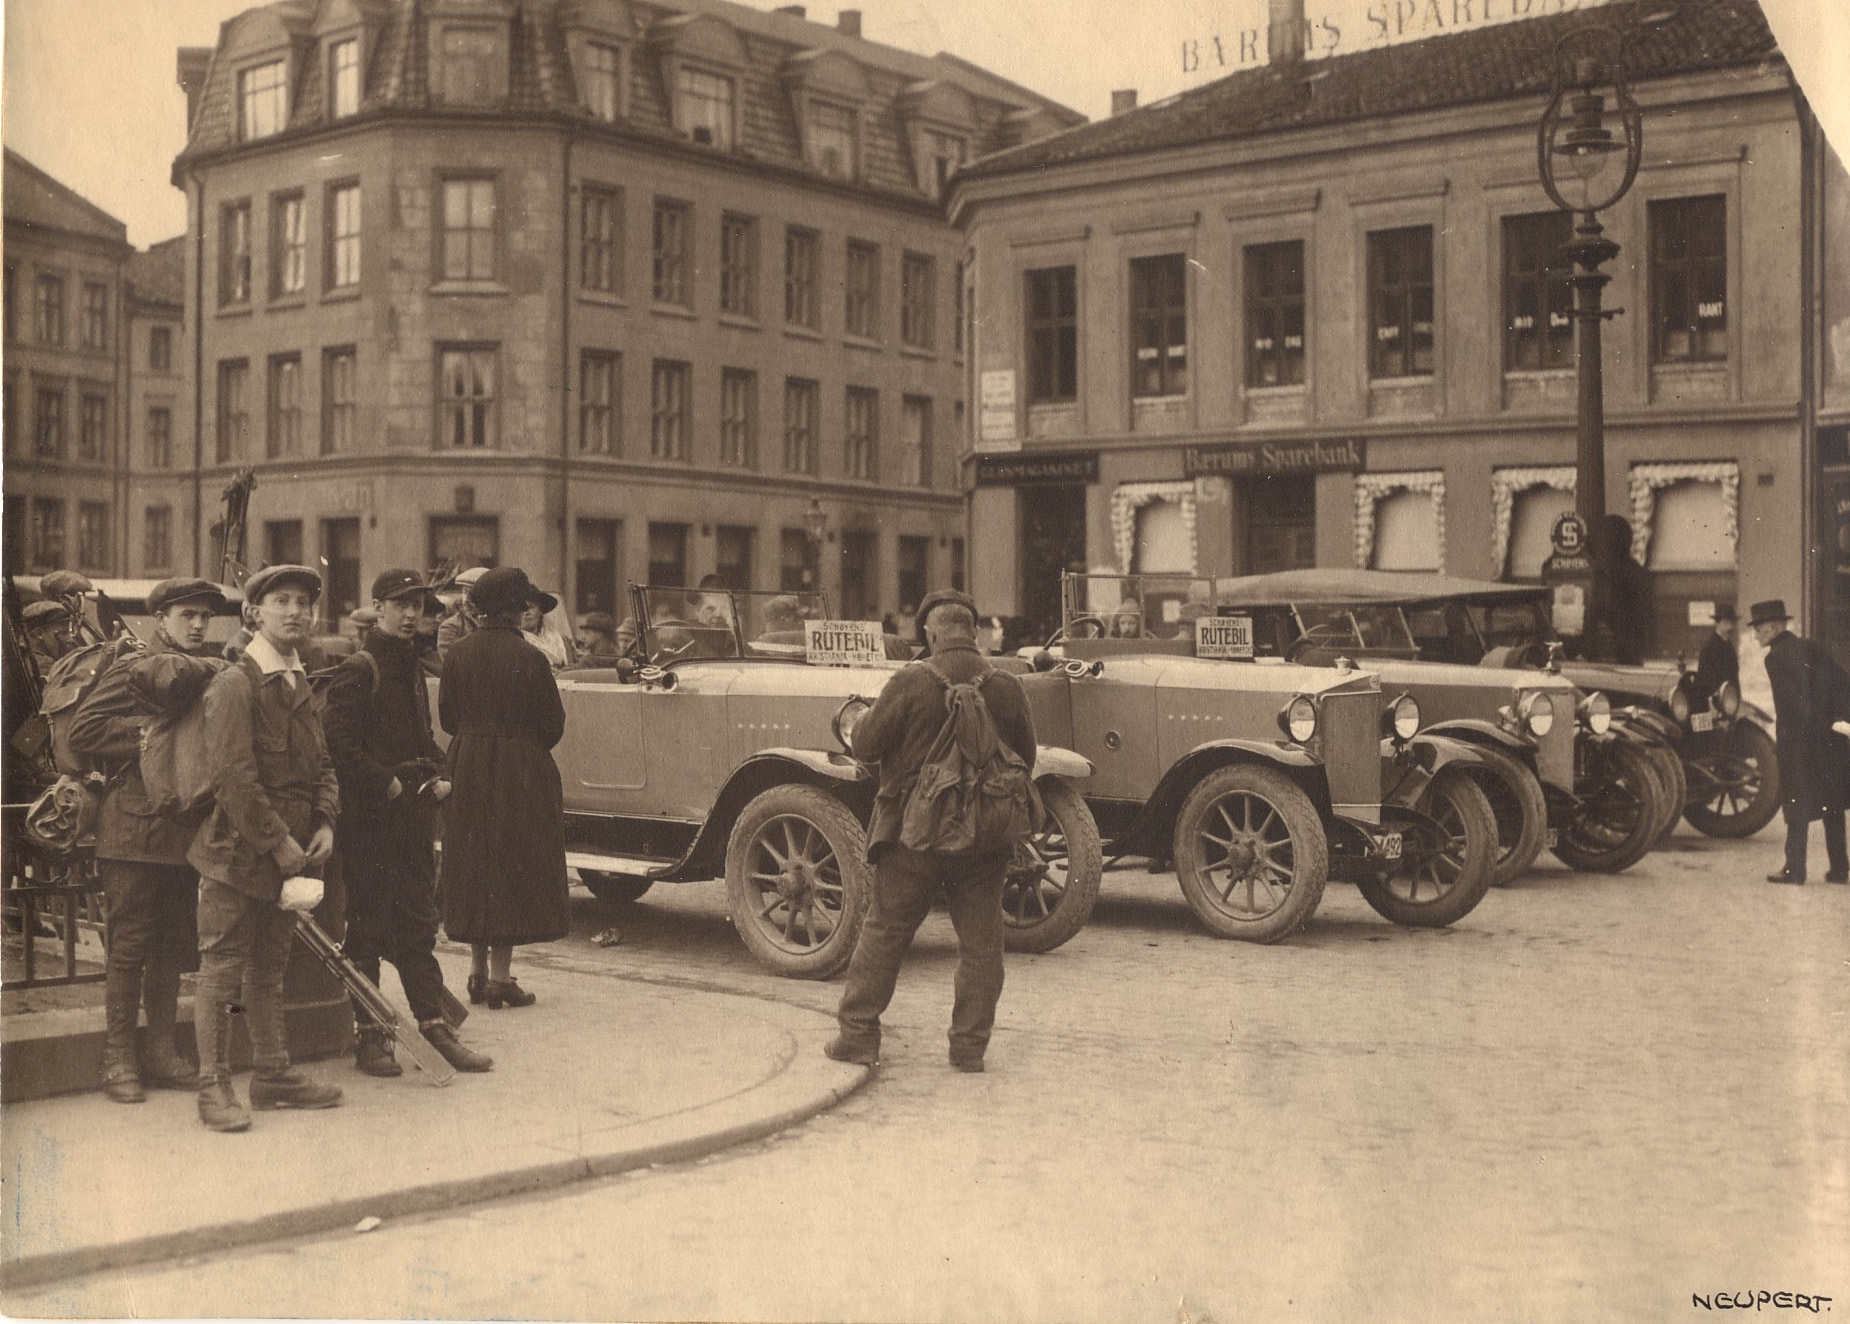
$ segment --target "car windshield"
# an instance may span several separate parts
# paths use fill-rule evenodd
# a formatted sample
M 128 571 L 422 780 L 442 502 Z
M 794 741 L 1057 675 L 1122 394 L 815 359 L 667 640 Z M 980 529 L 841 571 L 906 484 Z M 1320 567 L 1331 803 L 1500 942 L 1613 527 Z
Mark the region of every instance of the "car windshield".
M 1391 651 L 1412 653 L 1416 646 L 1398 607 L 1390 604 L 1364 604 L 1352 606 L 1335 606 L 1324 604 L 1303 604 L 1296 609 L 1304 628 L 1304 637 L 1313 647 L 1344 647 L 1367 651 Z
M 1553 638 L 1552 624 L 1544 604 L 1538 601 L 1519 601 L 1471 605 L 1469 609 L 1470 622 L 1481 636 L 1485 647 L 1522 646 L 1544 642 Z
M 640 645 L 645 660 L 658 666 L 686 658 L 768 657 L 804 657 L 805 621 L 828 619 L 827 601 L 823 594 L 638 586 L 632 588 L 637 604 Z
M 1069 636 L 1167 640 L 1192 636 L 1192 622 L 1199 617 L 1220 614 L 1213 580 L 1182 575 L 1088 575 L 1067 575 L 1064 587 L 1063 624 Z

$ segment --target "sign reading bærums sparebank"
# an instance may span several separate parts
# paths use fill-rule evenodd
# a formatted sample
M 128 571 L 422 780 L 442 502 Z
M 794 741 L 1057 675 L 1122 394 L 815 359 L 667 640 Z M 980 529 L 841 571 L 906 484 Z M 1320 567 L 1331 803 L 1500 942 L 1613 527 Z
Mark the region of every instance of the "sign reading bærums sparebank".
M 805 624 L 805 660 L 819 664 L 856 665 L 886 662 L 886 653 L 882 627 L 876 622 L 842 621 L 810 621 Z
M 1183 451 L 1183 473 L 1187 478 L 1345 471 L 1360 471 L 1366 468 L 1366 443 L 1361 438 L 1296 442 L 1241 443 L 1185 447 Z

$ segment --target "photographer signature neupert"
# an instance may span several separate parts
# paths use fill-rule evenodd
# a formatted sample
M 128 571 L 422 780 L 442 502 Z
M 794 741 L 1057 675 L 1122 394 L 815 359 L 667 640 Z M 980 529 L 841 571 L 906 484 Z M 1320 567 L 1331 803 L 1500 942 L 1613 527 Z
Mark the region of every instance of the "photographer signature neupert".
M 1791 1292 L 1743 1291 L 1707 1294 L 1691 1293 L 1692 1308 L 1710 1310 L 1761 1310 L 1770 1307 L 1776 1309 L 1803 1309 L 1812 1313 L 1829 1312 L 1833 1297 Z

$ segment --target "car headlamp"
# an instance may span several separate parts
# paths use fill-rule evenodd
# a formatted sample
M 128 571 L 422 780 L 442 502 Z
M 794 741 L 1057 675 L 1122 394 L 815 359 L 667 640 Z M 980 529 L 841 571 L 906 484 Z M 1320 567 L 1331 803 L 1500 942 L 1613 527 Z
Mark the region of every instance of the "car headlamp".
M 860 696 L 850 696 L 838 710 L 832 721 L 832 730 L 837 740 L 849 753 L 853 753 L 853 737 L 855 729 L 872 706 L 868 700 Z
M 1318 723 L 1317 707 L 1310 697 L 1298 694 L 1279 714 L 1279 725 L 1284 734 L 1295 743 L 1306 744 L 1315 736 Z
M 1603 693 L 1595 692 L 1584 697 L 1579 707 L 1579 714 L 1581 722 L 1588 730 L 1596 734 L 1604 734 L 1610 730 L 1612 723 L 1611 703 Z
M 1412 739 L 1422 727 L 1421 711 L 1417 700 L 1411 694 L 1401 694 L 1384 714 L 1384 723 L 1396 740 L 1403 743 Z
M 1691 704 L 1688 691 L 1680 684 L 1672 693 L 1669 702 L 1670 714 L 1677 723 L 1682 724 L 1687 723 L 1691 712 Z
M 1719 712 L 1726 717 L 1732 718 L 1738 715 L 1741 705 L 1741 694 L 1738 686 L 1733 682 L 1724 682 L 1718 689 L 1713 697 L 1714 705 Z
M 1552 729 L 1555 718 L 1552 702 L 1545 693 L 1530 691 L 1523 694 L 1519 700 L 1517 710 L 1523 724 L 1531 734 L 1537 737 L 1546 736 Z

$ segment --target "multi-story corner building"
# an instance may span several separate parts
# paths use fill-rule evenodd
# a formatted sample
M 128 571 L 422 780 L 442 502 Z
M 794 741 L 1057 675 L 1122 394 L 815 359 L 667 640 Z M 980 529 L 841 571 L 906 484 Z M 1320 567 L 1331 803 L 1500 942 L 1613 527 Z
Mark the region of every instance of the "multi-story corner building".
M 974 590 L 999 610 L 1057 615 L 1057 576 L 1070 566 L 1226 575 L 1311 565 L 1440 571 L 1490 578 L 1537 578 L 1555 514 L 1573 505 L 1576 395 L 1570 292 L 1556 253 L 1571 231 L 1538 180 L 1536 144 L 1555 40 L 1603 12 L 1512 21 L 1403 46 L 1310 60 L 1281 39 L 1271 61 L 1159 103 L 994 155 L 959 174 L 952 211 L 973 248 L 978 412 L 971 469 Z M 1632 88 L 1643 108 L 1644 164 L 1629 194 L 1601 218 L 1622 249 L 1604 305 L 1624 312 L 1605 327 L 1606 507 L 1632 519 L 1634 548 L 1656 580 L 1656 648 L 1670 654 L 1701 639 L 1704 603 L 1778 597 L 1803 602 L 1819 374 L 1809 363 L 1823 173 L 1834 168 L 1754 0 L 1683 0 L 1636 44 Z M 1297 31 L 1291 5 L 1274 3 L 1275 33 Z
M 227 21 L 215 47 L 179 53 L 191 131 L 172 178 L 189 195 L 188 352 L 197 367 L 194 548 L 213 562 L 212 503 L 240 467 L 255 470 L 246 559 L 324 564 L 331 616 L 353 609 L 372 573 L 392 565 L 518 563 L 580 610 L 615 607 L 624 581 L 691 584 L 708 572 L 757 588 L 797 587 L 818 577 L 840 611 L 859 618 L 912 607 L 928 585 L 962 577 L 965 523 L 955 459 L 964 397 L 961 238 L 944 217 L 944 183 L 964 160 L 1078 123 L 1081 117 L 951 56 L 921 57 L 862 39 L 857 10 L 831 28 L 806 21 L 800 6 L 768 13 L 720 0 L 285 0 Z
M 133 253 L 123 224 L 9 149 L 4 158 L 4 413 L 7 570 L 14 573 L 73 568 L 102 576 L 122 573 L 126 490 L 119 446 L 126 392 L 126 362 L 123 348 L 126 272 Z

